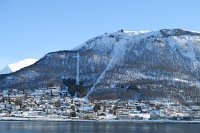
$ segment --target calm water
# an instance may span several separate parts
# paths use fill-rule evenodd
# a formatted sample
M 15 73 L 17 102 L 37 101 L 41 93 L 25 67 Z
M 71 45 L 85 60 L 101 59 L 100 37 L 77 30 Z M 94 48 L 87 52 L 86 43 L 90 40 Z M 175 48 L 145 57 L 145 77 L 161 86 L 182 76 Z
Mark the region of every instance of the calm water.
M 21 121 L 23 122 L 0 121 L 0 133 L 199 133 L 200 131 L 200 124 L 139 124 L 126 122 L 116 122 L 112 123 L 108 122 L 33 122 Z

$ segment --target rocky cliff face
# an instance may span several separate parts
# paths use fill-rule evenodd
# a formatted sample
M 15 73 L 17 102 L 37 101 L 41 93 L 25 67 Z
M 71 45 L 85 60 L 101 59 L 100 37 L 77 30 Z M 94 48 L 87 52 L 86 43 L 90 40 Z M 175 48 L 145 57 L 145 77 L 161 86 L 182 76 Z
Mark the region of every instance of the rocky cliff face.
M 32 65 L 14 73 L 0 76 L 0 89 L 14 88 L 23 89 L 33 89 L 47 87 L 50 85 L 56 85 L 63 86 L 62 79 L 72 78 L 83 83 L 83 84 L 88 90 L 87 96 L 91 99 L 123 98 L 128 99 L 149 99 L 172 98 L 184 103 L 192 102 L 197 104 L 200 99 L 200 87 L 199 83 L 200 71 L 200 33 L 188 31 L 180 29 L 165 29 L 160 31 L 138 32 L 121 30 L 117 32 L 108 34 L 101 35 L 87 41 L 77 48 L 71 51 L 61 51 L 50 53 L 46 55 L 36 63 Z

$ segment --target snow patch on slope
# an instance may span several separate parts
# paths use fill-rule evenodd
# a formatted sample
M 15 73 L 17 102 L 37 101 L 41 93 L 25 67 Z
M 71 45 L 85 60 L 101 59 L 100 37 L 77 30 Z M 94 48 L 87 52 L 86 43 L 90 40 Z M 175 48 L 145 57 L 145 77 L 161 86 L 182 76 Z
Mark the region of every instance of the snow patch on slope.
M 93 38 L 84 43 L 83 43 L 80 45 L 74 48 L 73 50 L 77 50 L 83 48 L 81 47 L 86 47 L 86 49 L 90 49 L 98 46 L 102 48 L 101 49 L 102 51 L 106 49 L 110 49 L 112 46 L 112 44 L 116 43 L 116 38 L 120 38 L 127 39 L 131 41 L 132 40 L 141 40 L 139 39 L 144 38 L 151 35 L 157 35 L 161 33 L 157 31 L 135 31 L 123 30 L 124 29 L 120 30 L 119 31 L 107 34 L 107 33 L 101 35 Z
M 123 29 L 116 32 L 99 36 L 88 41 L 84 47 L 87 49 L 93 49 L 93 48 L 98 50 L 99 53 L 103 49 L 113 49 L 111 56 L 111 60 L 110 61 L 105 69 L 98 78 L 89 91 L 89 92 L 86 97 L 88 97 L 95 89 L 97 85 L 98 84 L 104 79 L 107 72 L 115 66 L 118 62 L 122 61 L 126 50 L 130 45 L 136 44 L 140 44 L 142 39 L 146 45 L 143 50 L 134 50 L 135 55 L 140 56 L 138 55 L 142 54 L 145 49 L 151 50 L 157 48 L 161 48 L 159 47 L 165 48 L 166 44 L 163 42 L 167 42 L 170 47 L 172 53 L 177 51 L 175 50 L 178 50 L 182 55 L 191 60 L 196 69 L 199 64 L 196 57 L 196 52 L 193 40 L 197 40 L 198 42 L 198 38 L 197 36 L 185 35 L 184 34 L 179 36 L 176 35 L 178 31 L 176 30 L 164 30 L 165 34 L 168 34 L 172 36 L 166 37 L 168 38 L 163 37 L 163 33 L 160 31 L 131 31 L 123 30 Z M 185 83 L 187 83 L 187 80 L 175 77 L 174 79 L 169 79 L 167 80 L 177 81 Z M 137 78 L 138 77 L 142 76 L 144 78 L 147 76 L 140 73 L 138 76 L 136 72 L 135 74 Z M 167 79 L 167 77 L 159 77 L 159 79 Z M 159 38 L 160 40 L 155 41 L 157 40 L 154 38 Z M 149 77 L 148 75 L 148 78 L 156 78 L 154 77 Z M 98 48 L 101 47 L 101 49 Z
M 115 46 L 112 52 L 112 57 L 109 63 L 106 68 L 101 74 L 97 80 L 93 85 L 91 89 L 89 91 L 86 96 L 86 98 L 93 92 L 97 84 L 101 82 L 101 81 L 105 76 L 106 72 L 114 67 L 114 65 L 120 62 L 124 57 L 126 49 L 126 45 L 125 45 L 127 42 L 128 41 L 123 39 L 121 40 L 115 44 Z
M 131 34 L 135 35 L 144 34 L 152 31 L 133 31 L 125 30 L 122 32 Z

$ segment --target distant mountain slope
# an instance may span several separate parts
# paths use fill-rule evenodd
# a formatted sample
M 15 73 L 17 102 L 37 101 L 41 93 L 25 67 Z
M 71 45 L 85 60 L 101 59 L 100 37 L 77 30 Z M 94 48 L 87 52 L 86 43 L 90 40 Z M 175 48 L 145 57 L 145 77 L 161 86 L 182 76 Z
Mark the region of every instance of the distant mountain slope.
M 26 59 L 19 61 L 15 63 L 10 64 L 8 65 L 0 71 L 0 74 L 7 74 L 18 71 L 19 70 L 25 67 L 29 66 L 33 64 L 37 61 L 37 59 L 29 58 L 27 59 Z
M 145 31 L 141 32 L 120 30 L 120 31 L 112 33 L 100 35 L 87 41 L 72 51 L 60 51 L 47 54 L 35 64 L 25 68 L 12 74 L 4 75 L 0 76 L 0 88 L 3 89 L 11 88 L 26 89 L 33 89 L 47 87 L 53 85 L 64 87 L 63 79 L 71 78 L 81 82 L 88 90 L 87 96 L 91 99 L 114 99 L 118 98 L 127 99 L 158 99 L 162 98 L 175 99 L 180 102 L 185 103 L 191 102 L 194 103 L 199 103 L 200 99 L 200 86 L 199 82 L 200 78 L 200 33 L 179 29 L 165 29 L 157 31 Z

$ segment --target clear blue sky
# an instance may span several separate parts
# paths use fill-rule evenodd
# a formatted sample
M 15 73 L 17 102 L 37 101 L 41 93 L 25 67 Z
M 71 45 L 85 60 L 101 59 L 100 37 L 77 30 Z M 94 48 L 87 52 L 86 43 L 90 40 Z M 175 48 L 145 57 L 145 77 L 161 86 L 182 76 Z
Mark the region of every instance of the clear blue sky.
M 200 0 L 0 0 L 0 69 L 9 63 L 12 63 L 29 57 L 40 58 L 48 52 L 67 49 L 71 49 L 89 39 L 100 34 L 107 32 L 113 32 L 123 28 L 130 30 L 158 30 L 164 28 L 184 28 L 184 29 L 200 31 Z

